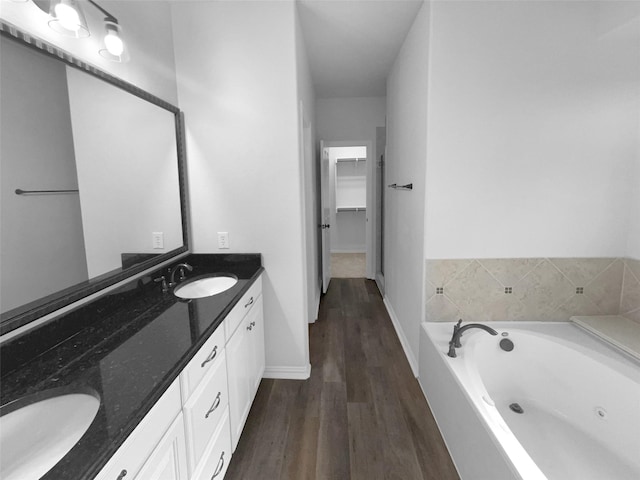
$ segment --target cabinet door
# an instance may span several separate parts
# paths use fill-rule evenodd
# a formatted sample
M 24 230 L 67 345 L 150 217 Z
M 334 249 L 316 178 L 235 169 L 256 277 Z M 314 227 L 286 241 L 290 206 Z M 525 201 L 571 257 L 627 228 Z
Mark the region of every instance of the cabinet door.
M 114 480 L 120 478 L 136 478 L 136 475 L 144 465 L 146 460 L 153 452 L 155 447 L 165 434 L 172 426 L 176 417 L 180 418 L 182 423 L 180 387 L 177 379 L 167 390 L 117 451 L 98 475 L 95 480 Z
M 234 451 L 240 436 L 247 415 L 250 407 L 252 397 L 249 388 L 250 383 L 249 378 L 251 367 L 249 362 L 250 356 L 250 340 L 247 320 L 248 316 L 237 329 L 226 345 L 227 365 L 229 393 L 229 403 L 232 446 Z
M 163 437 L 136 477 L 137 480 L 188 480 L 184 424 L 182 414 L 180 414 Z
M 262 298 L 261 295 L 247 317 L 248 326 L 252 327 L 248 331 L 250 342 L 249 352 L 250 358 L 249 388 L 251 401 L 253 400 L 263 375 L 265 367 L 264 327 Z

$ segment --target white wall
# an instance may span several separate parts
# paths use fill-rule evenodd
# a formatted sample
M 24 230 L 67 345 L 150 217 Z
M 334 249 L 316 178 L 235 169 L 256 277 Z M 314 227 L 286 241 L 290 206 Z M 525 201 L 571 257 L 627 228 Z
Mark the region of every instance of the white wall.
M 307 53 L 296 4 L 295 31 L 296 65 L 299 112 L 299 131 L 300 153 L 303 193 L 303 212 L 305 255 L 306 259 L 305 263 L 307 294 L 307 318 L 308 322 L 316 321 L 319 306 L 322 283 L 318 259 L 320 247 L 318 226 L 320 222 L 317 194 L 318 171 L 315 158 L 316 153 L 315 144 L 316 138 L 315 99 L 315 91 L 311 76 Z
M 317 132 L 318 139 L 328 141 L 350 141 L 371 142 L 375 146 L 376 132 L 376 127 L 385 126 L 386 102 L 384 97 L 353 97 L 349 98 L 318 98 L 316 104 Z
M 639 179 L 632 175 L 637 156 L 638 116 L 638 47 L 624 48 L 613 37 L 596 33 L 601 8 L 607 8 L 602 2 L 434 2 L 432 8 L 429 95 L 426 258 L 546 257 L 584 257 L 625 256 L 627 247 L 631 194 Z
M 387 190 L 385 198 L 385 299 L 399 330 L 400 338 L 416 375 L 419 332 L 419 325 L 423 315 L 423 263 L 425 191 L 425 181 L 427 146 L 427 98 L 429 31 L 429 4 L 425 3 L 420 10 L 395 62 L 387 83 L 387 136 L 386 183 L 413 184 L 413 191 Z
M 300 160 L 298 102 L 295 38 L 295 6 L 291 1 L 187 2 L 173 4 L 175 53 L 180 106 L 184 110 L 186 122 L 191 215 L 193 230 L 193 251 L 202 253 L 260 252 L 266 270 L 263 281 L 267 374 L 308 375 L 309 368 L 306 297 L 306 264 L 302 197 L 302 172 Z M 229 232 L 230 250 L 217 250 L 217 232 Z

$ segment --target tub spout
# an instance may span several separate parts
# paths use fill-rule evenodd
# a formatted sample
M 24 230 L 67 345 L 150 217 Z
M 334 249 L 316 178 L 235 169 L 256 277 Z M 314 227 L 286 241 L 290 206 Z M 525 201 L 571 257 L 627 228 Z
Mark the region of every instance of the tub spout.
M 482 324 L 476 323 L 468 324 L 461 327 L 459 321 L 454 327 L 454 331 L 451 339 L 449 343 L 449 347 L 448 356 L 453 358 L 457 357 L 455 349 L 461 347 L 460 338 L 463 332 L 469 329 L 474 328 L 478 328 L 483 330 L 493 335 L 497 335 L 497 331 L 492 328 Z

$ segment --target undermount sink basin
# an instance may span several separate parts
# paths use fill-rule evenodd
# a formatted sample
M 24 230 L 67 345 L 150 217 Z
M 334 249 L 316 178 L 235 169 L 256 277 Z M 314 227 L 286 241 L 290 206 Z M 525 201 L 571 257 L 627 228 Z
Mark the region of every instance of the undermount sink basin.
M 233 287 L 238 281 L 237 277 L 230 275 L 218 275 L 214 276 L 208 276 L 188 281 L 175 288 L 174 294 L 180 298 L 187 299 L 193 299 L 202 298 L 219 294 Z
M 76 444 L 88 429 L 96 415 L 100 405 L 99 396 L 95 393 L 65 393 L 54 391 L 49 391 L 23 398 L 10 403 L 1 408 L 0 427 L 0 477 L 4 480 L 16 480 L 39 479 L 61 460 Z

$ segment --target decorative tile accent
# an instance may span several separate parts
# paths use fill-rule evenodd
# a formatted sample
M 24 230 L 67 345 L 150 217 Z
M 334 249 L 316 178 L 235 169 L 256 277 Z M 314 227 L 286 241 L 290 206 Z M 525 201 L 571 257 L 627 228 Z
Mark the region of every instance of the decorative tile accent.
M 530 258 L 524 259 L 426 260 L 426 311 L 427 321 L 454 321 L 461 317 L 465 321 L 521 320 L 568 321 L 571 316 L 582 315 L 622 315 L 640 322 L 640 260 L 611 258 Z
M 459 308 L 465 312 L 474 312 L 480 310 L 483 305 L 491 303 L 497 300 L 503 287 L 477 261 L 473 261 L 469 266 L 459 273 L 454 282 L 450 283 L 447 288 L 447 295 Z
M 456 260 L 426 260 L 426 272 L 427 280 L 435 287 L 442 287 L 446 285 L 450 282 L 472 262 L 472 260 L 464 259 L 460 260 L 454 259 Z
M 571 281 L 575 286 L 586 285 L 592 281 L 616 260 L 615 258 L 552 258 L 548 260 L 561 271 L 565 277 Z
M 640 280 L 640 260 L 637 259 L 627 258 L 625 260 L 625 265 L 629 268 L 631 272 L 639 282 Z
M 600 310 L 595 303 L 591 301 L 586 295 L 575 294 L 568 300 L 557 308 L 554 313 L 555 319 L 558 321 L 568 321 L 571 316 L 600 315 L 602 314 Z
M 434 295 L 426 304 L 426 321 L 436 322 L 437 321 L 449 322 L 458 320 L 461 315 L 460 309 L 448 299 L 446 295 Z
M 622 282 L 624 267 L 623 260 L 617 259 L 597 276 L 586 286 L 585 293 L 599 308 L 604 315 L 616 315 L 619 313 L 622 290 Z
M 640 280 L 638 280 L 632 272 L 627 263 L 625 263 L 623 278 L 623 282 L 620 306 L 620 314 L 623 316 L 640 308 Z
M 514 259 L 479 259 L 478 261 L 482 266 L 486 268 L 489 273 L 504 286 L 513 285 L 517 283 L 540 263 L 545 259 L 542 258 L 518 258 Z
M 558 307 L 569 299 L 575 292 L 574 287 L 568 279 L 553 265 L 549 261 L 545 260 L 536 267 L 516 285 L 516 291 L 515 296 L 522 301 L 526 308 L 527 314 L 532 320 L 544 320 Z

